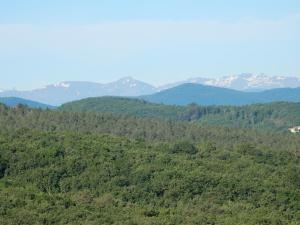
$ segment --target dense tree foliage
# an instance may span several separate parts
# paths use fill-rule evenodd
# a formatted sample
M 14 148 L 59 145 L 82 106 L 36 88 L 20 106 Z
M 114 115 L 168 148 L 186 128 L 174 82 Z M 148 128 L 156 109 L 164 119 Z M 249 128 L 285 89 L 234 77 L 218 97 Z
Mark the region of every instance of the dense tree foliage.
M 300 221 L 300 137 L 289 133 L 283 134 L 254 130 L 202 125 L 196 123 L 98 113 L 87 113 L 30 109 L 21 105 L 11 109 L 0 104 L 0 224 L 10 225 L 45 224 L 82 224 L 173 225 L 182 224 L 265 225 L 282 224 L 297 225 Z
M 0 105 L 0 122 L 1 130 L 10 131 L 18 129 L 25 129 L 43 131 L 73 131 L 83 133 L 110 134 L 116 136 L 138 139 L 149 141 L 169 141 L 186 140 L 194 142 L 205 140 L 213 140 L 220 145 L 230 145 L 233 141 L 265 143 L 269 145 L 283 146 L 288 147 L 295 148 L 298 140 L 297 135 L 292 135 L 288 132 L 278 134 L 276 132 L 252 129 L 247 129 L 231 128 L 213 125 L 214 126 L 203 125 L 196 122 L 192 123 L 183 121 L 169 120 L 135 117 L 127 115 L 119 115 L 104 113 L 96 113 L 88 112 L 84 113 L 74 112 L 32 109 L 22 106 L 14 108 L 10 108 Z M 229 142 L 223 141 L 224 135 Z M 279 137 L 282 141 L 277 141 Z
M 232 126 L 236 127 L 251 128 L 271 130 L 286 132 L 289 127 L 300 125 L 300 103 L 277 102 L 279 103 L 261 104 L 257 104 L 242 106 L 210 106 L 206 107 L 200 106 L 193 104 L 189 105 L 183 114 L 182 113 L 180 119 L 192 121 L 198 120 L 201 124 L 220 125 Z

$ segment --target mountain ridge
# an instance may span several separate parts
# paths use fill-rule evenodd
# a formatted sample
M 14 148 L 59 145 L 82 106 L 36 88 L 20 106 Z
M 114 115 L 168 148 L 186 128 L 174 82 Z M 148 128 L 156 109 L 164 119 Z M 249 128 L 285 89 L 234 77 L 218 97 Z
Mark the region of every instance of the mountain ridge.
M 222 88 L 192 83 L 187 84 L 183 84 L 151 95 L 144 96 L 140 96 L 140 98 L 150 102 L 163 104 L 176 105 L 187 105 L 193 103 L 204 105 L 245 105 L 257 103 L 266 103 L 282 101 L 293 102 L 300 102 L 300 88 L 281 88 L 268 90 L 260 92 L 245 92 L 226 88 Z
M 243 74 L 227 76 L 223 76 L 219 78 L 211 78 L 199 77 L 191 78 L 181 81 L 161 86 L 160 90 L 168 89 L 186 83 L 191 83 L 207 85 L 212 86 L 232 89 L 237 90 L 250 92 L 257 91 L 261 91 L 278 88 L 289 88 L 287 87 L 293 88 L 300 87 L 300 78 L 296 77 L 286 76 L 269 76 L 262 74 L 241 73 Z
M 275 76 L 271 77 L 261 74 L 262 75 L 246 74 L 241 74 L 239 75 L 227 76 L 215 79 L 197 77 L 199 78 L 193 78 L 178 82 L 160 86 L 155 86 L 135 79 L 131 77 L 125 77 L 113 82 L 105 83 L 100 83 L 84 81 L 63 81 L 40 88 L 28 91 L 10 90 L 4 91 L 0 91 L 0 97 L 18 97 L 48 104 L 58 106 L 67 102 L 83 99 L 91 97 L 112 96 L 134 97 L 154 94 L 183 84 L 190 83 L 229 89 L 246 92 L 260 92 L 277 88 L 300 87 L 300 79 L 296 77 L 289 77 Z
M 42 103 L 33 101 L 26 99 L 15 97 L 0 97 L 0 103 L 10 107 L 14 107 L 20 104 L 25 105 L 26 105 L 31 108 L 51 109 L 56 108 L 53 106 Z
M 15 90 L 7 91 L 0 92 L 0 97 L 18 97 L 32 100 L 33 101 L 44 102 L 48 104 L 57 106 L 67 102 L 86 98 L 90 97 L 105 96 L 134 96 L 150 94 L 155 93 L 156 91 L 155 87 L 144 82 L 136 80 L 130 77 L 125 77 L 116 81 L 105 84 L 98 83 L 85 81 L 65 81 L 45 86 L 44 88 L 35 89 L 31 91 L 19 91 Z

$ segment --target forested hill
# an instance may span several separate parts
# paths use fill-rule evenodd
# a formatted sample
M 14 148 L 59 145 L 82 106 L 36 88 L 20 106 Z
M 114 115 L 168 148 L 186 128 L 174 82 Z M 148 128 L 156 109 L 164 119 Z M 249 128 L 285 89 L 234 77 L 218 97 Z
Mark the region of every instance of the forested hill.
M 295 143 L 291 140 L 299 140 L 297 135 L 293 135 L 287 132 L 278 134 L 277 132 L 254 129 L 229 128 L 224 126 L 216 125 L 206 125 L 198 123 L 192 123 L 185 121 L 168 120 L 160 119 L 135 117 L 127 115 L 117 115 L 109 113 L 79 112 L 74 112 L 47 110 L 32 109 L 21 105 L 14 108 L 10 108 L 0 104 L 0 122 L 1 130 L 9 132 L 19 130 L 48 131 L 62 132 L 69 131 L 73 132 L 88 133 L 104 134 L 151 141 L 171 141 L 186 140 L 194 142 L 205 141 L 217 143 L 221 146 L 224 144 L 223 139 L 224 135 L 230 140 L 239 139 L 242 143 L 253 142 L 264 143 L 270 145 L 276 144 L 285 145 L 286 142 Z M 286 140 L 283 142 L 274 142 L 273 137 L 280 137 Z M 228 141 L 227 145 L 231 145 L 231 141 Z
M 150 103 L 145 101 L 131 98 L 105 97 L 98 98 L 91 98 L 68 103 L 58 109 L 63 111 L 84 112 L 104 112 L 122 115 L 127 115 L 151 118 L 172 119 L 172 120 L 191 121 L 202 124 L 223 125 L 237 127 L 266 129 L 286 132 L 289 127 L 300 125 L 300 103 L 292 103 L 282 102 L 263 104 L 257 104 L 242 106 L 200 106 L 195 104 L 191 104 L 187 106 L 176 106 Z
M 64 111 L 85 112 L 96 112 L 111 113 L 144 117 L 174 119 L 178 119 L 180 115 L 184 112 L 185 108 L 184 107 L 150 103 L 143 100 L 133 98 L 115 97 L 98 97 L 94 98 L 89 98 L 68 103 L 62 105 L 59 109 Z
M 184 120 L 194 121 L 198 121 L 202 124 L 219 125 L 238 127 L 251 128 L 281 131 L 286 132 L 289 127 L 300 125 L 300 103 L 276 102 L 277 103 L 259 104 L 255 104 L 243 106 L 211 106 L 205 107 L 192 104 L 188 106 L 183 114 L 181 114 L 181 119 Z
M 32 109 L 22 106 L 10 108 L 0 104 L 0 224 L 13 225 L 52 224 L 155 225 L 211 224 L 236 225 L 278 224 L 297 225 L 300 220 L 300 166 L 300 142 L 299 136 L 251 130 L 202 125 L 184 122 L 101 113 L 83 113 Z

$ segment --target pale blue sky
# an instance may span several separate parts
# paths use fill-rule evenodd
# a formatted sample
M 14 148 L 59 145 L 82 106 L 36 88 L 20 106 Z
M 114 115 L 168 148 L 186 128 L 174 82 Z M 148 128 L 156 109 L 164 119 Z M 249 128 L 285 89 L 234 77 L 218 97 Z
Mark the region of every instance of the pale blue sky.
M 208 1 L 192 0 L 146 0 L 118 0 L 97 1 L 93 0 L 2 0 L 0 6 L 0 89 L 29 89 L 64 80 L 83 80 L 101 82 L 107 82 L 126 76 L 131 76 L 141 80 L 155 84 L 160 84 L 198 76 L 215 77 L 246 72 L 263 73 L 270 75 L 300 76 L 300 0 L 244 0 L 212 0 Z

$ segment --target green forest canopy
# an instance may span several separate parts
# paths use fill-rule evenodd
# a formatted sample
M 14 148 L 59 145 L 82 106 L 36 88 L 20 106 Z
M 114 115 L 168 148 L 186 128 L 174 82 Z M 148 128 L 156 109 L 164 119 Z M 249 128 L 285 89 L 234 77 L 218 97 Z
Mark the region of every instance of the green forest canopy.
M 21 105 L 11 109 L 0 104 L 0 224 L 14 225 L 39 224 L 123 224 L 133 225 L 219 224 L 229 225 L 286 224 L 296 225 L 300 222 L 300 136 L 259 130 L 253 130 L 204 125 L 181 121 L 137 117 L 104 113 L 74 112 L 30 109 Z

